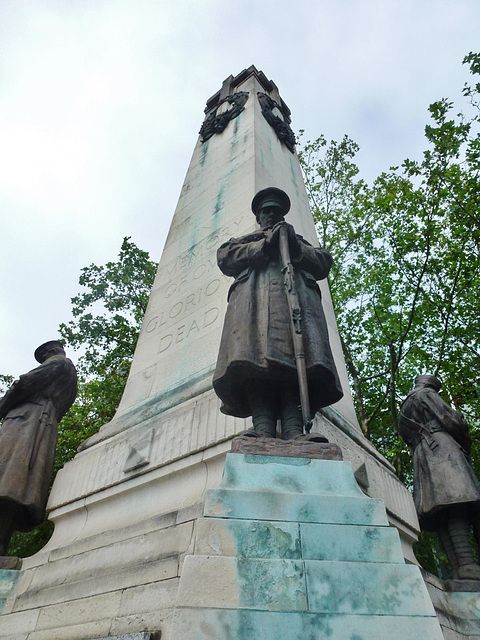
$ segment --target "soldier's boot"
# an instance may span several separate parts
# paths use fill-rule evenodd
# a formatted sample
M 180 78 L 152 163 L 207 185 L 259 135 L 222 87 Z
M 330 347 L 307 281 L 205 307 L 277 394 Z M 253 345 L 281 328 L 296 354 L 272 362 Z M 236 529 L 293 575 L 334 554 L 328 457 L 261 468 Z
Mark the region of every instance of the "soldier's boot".
M 15 523 L 14 525 L 15 515 L 15 511 L 11 510 L 6 506 L 6 510 L 0 514 L 0 556 L 6 556 L 8 552 L 8 548 L 10 543 L 11 538 L 15 529 Z
M 276 423 L 277 419 L 276 400 L 276 388 L 273 382 L 266 380 L 249 380 L 245 385 L 245 392 L 248 399 L 252 417 L 253 429 L 243 433 L 242 435 L 273 438 L 276 437 Z
M 480 514 L 476 511 L 473 516 L 472 519 L 473 528 L 474 536 L 477 546 L 477 555 L 480 560 Z
M 276 417 L 275 413 L 266 411 L 265 408 L 259 410 L 252 414 L 252 419 L 254 430 L 258 437 L 276 438 Z
M 287 440 L 319 442 L 324 443 L 329 441 L 325 437 L 317 433 L 304 434 L 304 428 L 299 393 L 295 387 L 285 385 L 282 393 L 281 412 L 281 421 L 282 435 L 283 439 Z
M 450 517 L 448 526 L 451 540 L 457 558 L 458 566 L 458 579 L 463 579 L 480 580 L 480 567 L 475 561 L 473 554 L 471 536 L 471 529 L 469 521 L 465 514 L 456 512 Z
M 452 579 L 458 579 L 458 561 L 456 553 L 451 540 L 449 530 L 447 525 L 446 525 L 440 529 L 439 528 L 438 534 L 440 541 L 442 547 L 447 556 L 448 561 L 450 565 L 452 572 Z

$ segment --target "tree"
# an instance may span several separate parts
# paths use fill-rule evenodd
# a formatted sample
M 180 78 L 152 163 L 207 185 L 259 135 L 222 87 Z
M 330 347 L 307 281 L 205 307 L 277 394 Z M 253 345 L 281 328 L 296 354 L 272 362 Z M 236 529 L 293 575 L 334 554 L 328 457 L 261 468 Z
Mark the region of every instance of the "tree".
M 359 148 L 350 138 L 328 144 L 323 136 L 312 142 L 307 141 L 299 154 L 320 239 L 333 255 L 336 265 L 331 274 L 330 284 L 357 411 L 362 430 L 395 465 L 398 475 L 409 482 L 409 457 L 397 431 L 399 408 L 416 374 L 430 372 L 443 378 L 445 399 L 461 409 L 471 424 L 475 443 L 479 427 L 480 304 L 477 295 L 480 283 L 480 259 L 479 178 L 480 160 L 479 105 L 480 85 L 464 86 L 465 112 L 455 114 L 453 103 L 443 99 L 429 106 L 431 121 L 425 128 L 427 147 L 420 161 L 407 160 L 400 166 L 383 173 L 370 185 L 359 179 L 359 171 L 353 160 Z M 471 53 L 464 60 L 476 77 L 480 72 L 480 55 Z
M 330 282 L 358 413 L 363 431 L 392 457 L 392 439 L 385 434 L 396 431 L 399 402 L 408 391 L 416 372 L 429 370 L 443 377 L 447 396 L 473 419 L 478 413 L 477 391 L 480 350 L 479 309 L 476 293 L 479 282 L 479 180 L 480 154 L 478 84 L 463 90 L 475 112 L 469 118 L 464 114 L 452 115 L 453 104 L 443 99 L 428 108 L 434 122 L 426 127 L 425 133 L 429 146 L 420 162 L 408 160 L 378 177 L 370 186 L 358 178 L 359 171 L 353 160 L 359 147 L 348 138 L 328 144 L 323 136 L 304 145 L 300 157 L 320 239 L 333 254 L 335 263 Z M 475 75 L 480 72 L 480 58 L 475 53 L 464 58 Z
M 123 240 L 117 261 L 98 266 L 93 264 L 82 269 L 79 284 L 85 289 L 72 299 L 72 313 L 74 320 L 60 325 L 60 333 L 67 347 L 84 350 L 77 363 L 79 379 L 79 391 L 76 401 L 60 424 L 54 468 L 54 474 L 74 457 L 80 444 L 88 437 L 96 433 L 101 426 L 112 419 L 121 398 L 128 374 L 142 320 L 145 313 L 156 270 L 156 263 L 151 261 L 148 253 L 141 250 L 127 237 Z M 53 524 L 47 521 L 30 533 L 15 533 L 8 553 L 21 557 L 32 555 L 46 544 L 53 531 Z M 9 376 L 0 376 L 0 385 L 8 386 L 14 380 Z

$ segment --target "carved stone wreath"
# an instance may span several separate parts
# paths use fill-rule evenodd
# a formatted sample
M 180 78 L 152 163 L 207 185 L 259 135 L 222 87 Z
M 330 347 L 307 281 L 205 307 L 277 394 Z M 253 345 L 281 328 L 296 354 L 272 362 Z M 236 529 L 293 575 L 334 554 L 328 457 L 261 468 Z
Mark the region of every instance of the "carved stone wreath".
M 295 148 L 296 140 L 295 135 L 290 126 L 291 121 L 288 114 L 285 111 L 277 102 L 265 93 L 258 92 L 257 94 L 262 111 L 262 113 L 267 121 L 275 131 L 279 140 L 293 153 L 295 152 Z M 281 115 L 281 116 L 275 114 L 274 112 L 275 108 Z
M 204 121 L 200 130 L 201 141 L 205 142 L 215 134 L 224 132 L 229 122 L 238 116 L 244 109 L 249 96 L 249 92 L 241 91 L 228 96 L 218 104 L 216 108 L 208 115 Z M 217 113 L 219 108 L 227 102 L 232 106 L 227 110 L 219 114 Z

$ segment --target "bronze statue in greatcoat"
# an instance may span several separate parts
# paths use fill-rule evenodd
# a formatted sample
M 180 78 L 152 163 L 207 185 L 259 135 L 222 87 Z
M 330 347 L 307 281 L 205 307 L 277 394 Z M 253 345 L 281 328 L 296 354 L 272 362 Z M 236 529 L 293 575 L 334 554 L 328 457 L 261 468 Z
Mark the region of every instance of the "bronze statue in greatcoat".
M 461 414 L 452 409 L 438 394 L 442 384 L 439 379 L 431 375 L 420 375 L 415 380 L 415 387 L 403 402 L 399 419 L 399 432 L 412 451 L 414 490 L 414 498 L 421 528 L 425 530 L 437 531 L 451 566 L 453 579 L 480 579 L 480 567 L 474 560 L 471 541 L 472 527 L 478 544 L 480 540 L 480 488 L 470 460 L 471 441 L 467 423 Z
M 77 377 L 74 365 L 66 356 L 62 343 L 55 340 L 41 345 L 35 352 L 35 359 L 40 362 L 40 366 L 21 376 L 0 400 L 0 419 L 4 419 L 0 431 L 0 556 L 6 555 L 13 530 L 29 531 L 43 521 L 53 467 L 58 431 L 58 423 L 74 402 L 77 392 Z
M 311 415 L 321 408 L 337 402 L 343 395 L 330 346 L 327 327 L 317 280 L 327 278 L 332 262 L 331 256 L 326 250 L 314 247 L 304 240 L 284 218 L 291 205 L 286 193 L 276 188 L 268 188 L 258 193 L 253 200 L 252 208 L 261 229 L 239 238 L 232 238 L 218 249 L 217 256 L 218 266 L 224 274 L 235 278 L 228 294 L 228 303 L 213 385 L 222 402 L 221 410 L 226 414 L 241 417 L 252 416 L 254 430 L 250 434 L 275 438 L 277 417 L 281 419 L 283 439 L 306 438 L 300 407 L 299 386 L 293 343 L 289 309 L 279 250 L 279 238 L 282 227 L 286 230 L 300 308 Z M 322 436 L 312 434 L 311 439 L 325 440 Z

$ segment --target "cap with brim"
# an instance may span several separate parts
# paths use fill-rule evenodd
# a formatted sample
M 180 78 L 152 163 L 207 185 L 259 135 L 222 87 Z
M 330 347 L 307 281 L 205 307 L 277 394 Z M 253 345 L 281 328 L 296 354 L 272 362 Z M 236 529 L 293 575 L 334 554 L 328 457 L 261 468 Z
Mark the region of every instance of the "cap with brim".
M 53 347 L 59 347 L 63 349 L 65 348 L 62 342 L 58 340 L 53 340 L 44 343 L 37 348 L 34 353 L 34 356 L 38 363 L 42 363 L 45 359 L 47 351 Z
M 415 385 L 429 385 L 435 388 L 436 391 L 440 390 L 442 386 L 442 382 L 436 376 L 427 374 L 425 375 L 420 375 L 415 378 Z
M 291 204 L 288 195 L 281 189 L 274 187 L 269 187 L 258 192 L 253 199 L 251 207 L 254 214 L 257 216 L 261 206 L 274 206 L 279 207 L 282 211 L 283 215 L 286 215 L 290 209 Z

